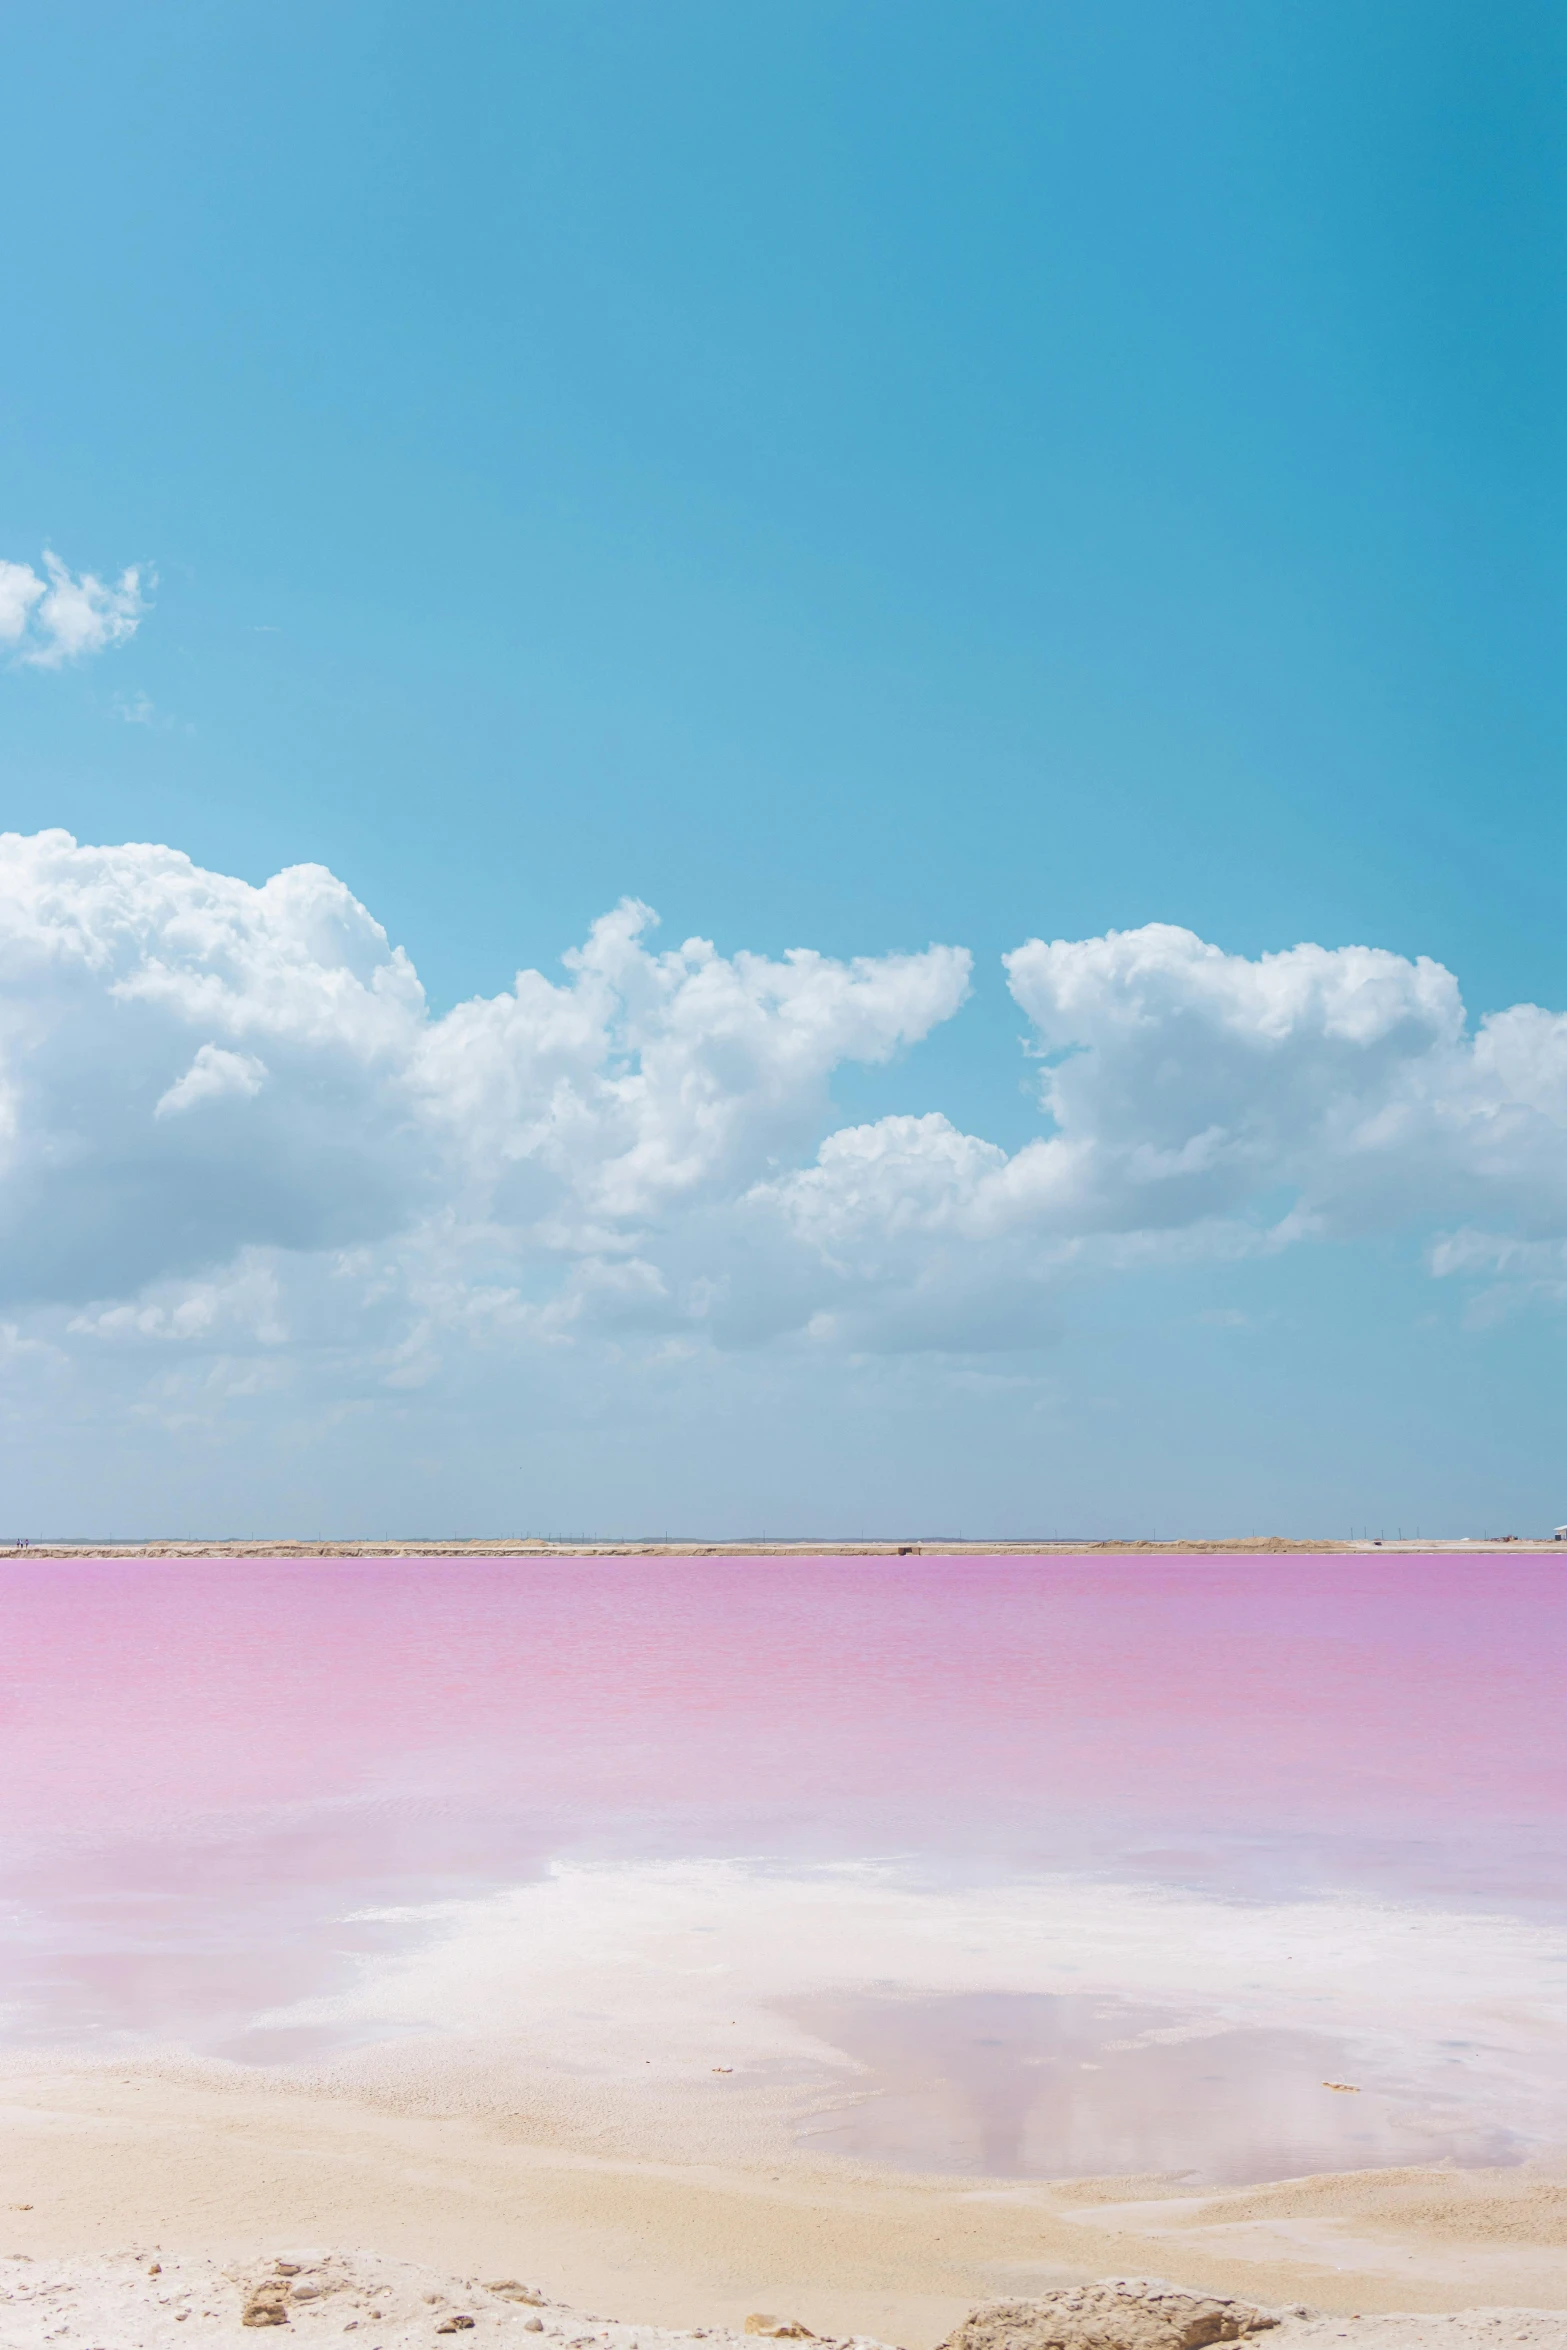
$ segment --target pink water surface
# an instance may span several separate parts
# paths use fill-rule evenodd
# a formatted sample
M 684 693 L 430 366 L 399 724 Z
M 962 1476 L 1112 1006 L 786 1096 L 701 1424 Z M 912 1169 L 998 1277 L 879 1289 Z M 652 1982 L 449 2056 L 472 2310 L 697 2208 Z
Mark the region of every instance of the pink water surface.
M 1343 1886 L 1513 1910 L 1551 1908 L 1564 1881 L 1567 1754 L 1562 1698 L 1567 1562 L 1540 1556 L 1362 1555 L 1303 1557 L 7 1561 L 0 1565 L 0 1825 L 13 1921 L 2 1965 L 12 2041 L 112 2045 L 141 2034 L 244 2053 L 247 2015 L 316 1989 L 382 1929 L 343 1927 L 349 1911 L 519 1883 L 564 1854 L 838 1859 L 888 1855 L 942 1879 L 1070 1868 L 1191 1886 L 1236 1899 Z
M 1313 1557 L 150 1561 L 7 1561 L 0 1565 L 0 1834 L 109 1836 L 207 1813 L 392 1793 L 570 1811 L 703 1805 L 1018 1807 L 1046 1819 L 1085 1805 L 1158 1824 L 1423 1836 L 1443 1845 L 1524 1828 L 1553 1832 L 1567 1814 L 1567 1743 L 1561 1709 L 1567 1570 L 1553 1555 Z

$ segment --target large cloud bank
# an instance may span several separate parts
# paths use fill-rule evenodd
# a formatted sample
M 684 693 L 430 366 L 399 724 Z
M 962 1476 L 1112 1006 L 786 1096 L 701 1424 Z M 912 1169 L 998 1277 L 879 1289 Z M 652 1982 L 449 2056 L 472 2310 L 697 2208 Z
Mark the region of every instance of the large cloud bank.
M 1167 925 L 1075 942 L 1030 940 L 1005 960 L 1039 1062 L 1040 1135 L 1012 1154 L 933 1113 L 835 1125 L 830 1082 L 840 1064 L 887 1062 L 960 1011 L 971 963 L 960 947 L 837 962 L 811 952 L 723 957 L 701 939 L 655 951 L 648 909 L 626 903 L 599 921 L 557 981 L 527 969 L 508 992 L 431 1017 L 413 966 L 343 885 L 321 867 L 294 867 L 256 889 L 159 847 L 88 848 L 56 832 L 0 840 L 0 1298 L 11 1348 L 61 1361 L 120 1353 L 332 1362 L 371 1388 L 413 1389 L 456 1354 L 606 1346 L 657 1353 L 749 1347 L 984 1352 L 1038 1343 L 1061 1282 L 1412 1226 L 1433 1235 L 1433 1269 L 1560 1282 L 1567 1259 L 1567 1016 L 1520 1005 L 1470 1026 L 1451 974 L 1377 949 L 1298 946 L 1250 962 Z

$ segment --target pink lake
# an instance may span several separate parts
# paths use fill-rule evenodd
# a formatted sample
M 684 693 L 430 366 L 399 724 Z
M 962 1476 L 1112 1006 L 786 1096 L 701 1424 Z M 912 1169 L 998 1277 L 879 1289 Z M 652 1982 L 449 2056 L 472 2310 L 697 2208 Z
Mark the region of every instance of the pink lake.
M 1567 1926 L 1561 1911 L 1567 1756 L 1561 1689 L 1567 1577 L 1555 1557 L 1360 1555 L 1309 1557 L 0 1562 L 0 1824 L 7 1879 L 2 2025 L 9 2048 L 309 2066 L 384 2041 L 483 2038 L 610 2075 L 659 2001 L 669 2049 L 702 2043 L 701 1969 L 671 1953 L 700 1934 L 746 2069 L 835 2087 L 801 2131 L 814 2150 L 981 2172 L 1153 2169 L 1221 2177 L 1438 2156 L 1510 2160 L 1565 2141 Z M 619 1970 L 591 2002 L 565 1979 L 609 1951 Z M 1358 2066 L 1356 2096 L 1322 2095 L 1328 2067 Z

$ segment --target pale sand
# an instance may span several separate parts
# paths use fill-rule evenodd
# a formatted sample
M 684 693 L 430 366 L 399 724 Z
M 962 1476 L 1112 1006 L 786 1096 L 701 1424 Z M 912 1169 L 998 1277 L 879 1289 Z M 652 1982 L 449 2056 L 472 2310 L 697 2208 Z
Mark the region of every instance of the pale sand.
M 695 2350 L 700 2339 L 712 2350 L 756 2350 L 756 2336 L 717 2330 L 696 2333 L 608 2321 L 520 2295 L 504 2281 L 451 2277 L 429 2268 L 376 2255 L 295 2247 L 283 2258 L 246 2261 L 135 2252 L 45 2263 L 0 2263 L 0 2339 L 12 2350 L 67 2343 L 86 2350 L 220 2350 L 280 2339 L 319 2350 L 355 2335 L 363 2350 L 429 2350 L 471 2342 L 475 2350 Z M 1276 2326 L 1247 2340 L 1285 2350 L 1321 2350 L 1350 2339 L 1362 2350 L 1494 2350 L 1507 2343 L 1559 2350 L 1567 2343 L 1567 2317 L 1501 2309 L 1446 2315 L 1335 2316 L 1293 2307 L 1279 2312 Z M 885 2350 L 870 2339 L 823 2342 L 820 2350 Z M 247 2327 L 259 2304 L 281 2321 Z
M 432 2269 L 378 2255 L 295 2247 L 287 2257 L 246 2261 L 138 2252 L 51 2262 L 0 2262 L 0 2340 L 13 2350 L 65 2340 L 89 2350 L 189 2350 L 192 2344 L 255 2347 L 272 2339 L 341 2345 L 345 2333 L 363 2336 L 363 2350 L 422 2350 L 446 2335 L 454 2343 L 511 2350 L 692 2350 L 700 2337 L 719 2350 L 737 2350 L 745 2337 L 615 2325 L 509 2289 L 505 2281 L 450 2277 Z M 281 2322 L 247 2325 L 244 2314 L 261 2302 L 284 2312 Z
M 826 2337 L 867 2336 L 929 2350 L 975 2303 L 1109 2275 L 1148 2274 L 1270 2305 L 1302 2303 L 1367 2321 L 1375 2312 L 1567 2307 L 1567 2177 L 1538 2170 L 1371 2172 L 1312 2178 L 1237 2192 L 1170 2195 L 1167 2181 L 979 2184 L 777 2160 L 669 2161 L 587 2150 L 581 2130 L 544 2133 L 537 2118 L 399 2111 L 386 2102 L 124 2068 L 11 2071 L 0 2086 L 0 2253 L 41 2284 L 55 2262 L 138 2252 L 146 2259 L 261 2262 L 297 2246 L 364 2248 L 459 2279 L 535 2279 L 555 2303 L 664 2328 L 740 2328 L 751 2310 L 783 2311 Z M 1567 2342 L 1567 2318 L 1554 2329 L 1487 2323 L 1474 2338 Z M 103 2350 L 184 2337 L 135 2333 L 126 2320 L 105 2336 Z M 1453 2329 L 1405 2329 L 1385 2339 L 1454 2341 Z M 96 2346 L 74 2321 L 61 2344 Z M 6 2331 L 6 2344 L 47 2338 Z

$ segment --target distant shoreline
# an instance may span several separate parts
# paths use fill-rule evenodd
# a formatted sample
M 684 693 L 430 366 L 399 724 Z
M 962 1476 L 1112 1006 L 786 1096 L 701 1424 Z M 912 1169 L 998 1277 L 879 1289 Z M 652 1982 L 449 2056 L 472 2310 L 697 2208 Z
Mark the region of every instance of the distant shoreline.
M 1554 1553 L 1567 1559 L 1567 1546 L 1547 1537 L 1321 1539 L 1274 1536 L 1245 1538 L 1119 1539 L 875 1540 L 568 1540 L 509 1537 L 444 1540 L 326 1541 L 293 1539 L 101 1541 L 33 1541 L 0 1545 L 0 1558 L 105 1559 L 181 1558 L 408 1557 L 726 1557 L 741 1558 L 938 1556 L 942 1557 L 1171 1555 L 1316 1555 L 1385 1552 L 1413 1554 Z

